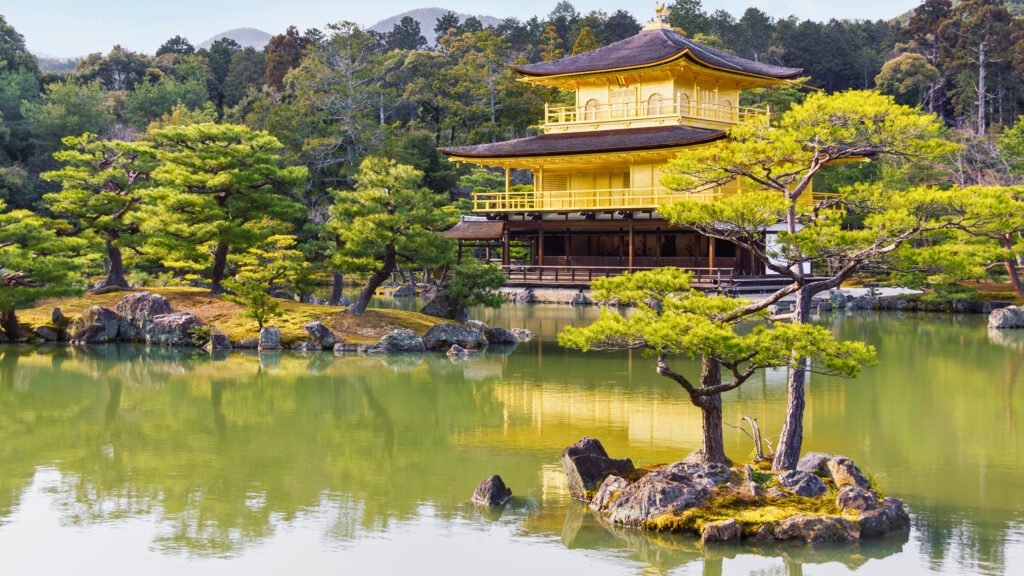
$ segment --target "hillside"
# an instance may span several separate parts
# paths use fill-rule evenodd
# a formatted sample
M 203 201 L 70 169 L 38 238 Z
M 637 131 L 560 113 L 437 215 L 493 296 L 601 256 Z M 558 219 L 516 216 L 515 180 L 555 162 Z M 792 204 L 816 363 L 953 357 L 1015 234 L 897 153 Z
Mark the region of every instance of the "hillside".
M 426 38 L 428 45 L 434 45 L 436 38 L 434 28 L 438 19 L 449 10 L 442 8 L 433 7 L 412 10 L 395 15 L 380 21 L 370 27 L 370 30 L 383 33 L 389 32 L 403 17 L 410 16 L 419 22 L 422 35 Z M 475 15 L 486 26 L 495 26 L 501 23 L 502 19 L 490 16 Z M 472 15 L 455 12 L 462 21 Z
M 217 40 L 224 38 L 228 38 L 235 41 L 243 47 L 252 47 L 258 50 L 262 50 L 269 42 L 273 35 L 258 29 L 252 28 L 236 28 L 215 35 L 199 44 L 197 49 L 207 49 Z

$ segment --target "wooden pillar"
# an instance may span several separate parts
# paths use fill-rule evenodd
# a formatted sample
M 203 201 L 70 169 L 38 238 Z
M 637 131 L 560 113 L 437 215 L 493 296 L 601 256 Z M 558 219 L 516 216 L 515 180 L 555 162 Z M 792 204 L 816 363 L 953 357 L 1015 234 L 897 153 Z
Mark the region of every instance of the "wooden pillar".
M 709 269 L 713 269 L 715 266 L 714 262 L 715 256 L 715 239 L 708 236 L 709 246 L 709 252 L 708 250 L 709 258 Z
M 570 263 L 570 255 L 571 245 L 570 236 L 567 232 L 563 237 L 563 246 L 564 244 L 563 252 L 567 263 Z
M 629 220 L 628 237 L 628 268 L 631 272 L 633 268 L 634 252 L 634 224 L 632 219 Z
M 544 230 L 542 221 L 539 222 L 538 237 L 538 266 L 544 266 Z
M 509 231 L 506 224 L 503 230 L 502 241 L 502 264 L 507 267 L 510 263 L 510 244 Z
M 510 207 L 510 168 L 506 166 L 505 171 L 505 203 L 506 207 Z

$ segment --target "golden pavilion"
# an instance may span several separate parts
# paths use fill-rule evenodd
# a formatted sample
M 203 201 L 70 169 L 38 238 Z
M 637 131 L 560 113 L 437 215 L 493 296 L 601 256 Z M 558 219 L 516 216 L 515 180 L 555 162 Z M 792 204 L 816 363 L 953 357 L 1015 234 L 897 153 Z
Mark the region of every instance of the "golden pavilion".
M 552 285 L 583 287 L 596 277 L 670 265 L 692 270 L 698 283 L 718 284 L 722 278 L 755 277 L 765 273 L 753 256 L 730 243 L 671 226 L 657 212 L 658 206 L 675 202 L 705 202 L 742 191 L 738 181 L 697 193 L 680 193 L 660 184 L 664 163 L 689 148 L 726 138 L 729 127 L 771 114 L 768 110 L 739 106 L 743 90 L 783 85 L 803 71 L 752 61 L 699 44 L 678 33 L 659 17 L 647 23 L 637 35 L 592 51 L 552 61 L 514 67 L 525 82 L 574 92 L 574 106 L 546 107 L 540 135 L 502 142 L 440 149 L 452 161 L 505 169 L 505 190 L 473 194 L 473 209 L 477 216 L 461 221 L 448 235 L 463 242 L 502 243 L 502 262 L 511 285 Z M 512 191 L 511 170 L 529 170 L 533 175 L 533 190 Z M 511 262 L 509 246 L 513 243 L 527 248 L 523 262 Z

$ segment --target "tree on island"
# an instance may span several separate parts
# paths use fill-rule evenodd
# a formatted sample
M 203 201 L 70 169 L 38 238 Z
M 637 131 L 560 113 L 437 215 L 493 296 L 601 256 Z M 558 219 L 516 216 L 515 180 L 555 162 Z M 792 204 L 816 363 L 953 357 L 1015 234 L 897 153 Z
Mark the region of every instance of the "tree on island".
M 434 193 L 422 186 L 423 172 L 381 157 L 368 157 L 362 163 L 356 177 L 357 183 L 355 191 L 337 191 L 328 226 L 338 237 L 339 245 L 334 258 L 336 267 L 343 272 L 369 274 L 368 279 L 356 301 L 347 309 L 350 314 L 363 314 L 376 291 L 396 270 L 400 262 L 407 264 L 406 268 L 419 267 L 436 268 L 448 262 L 453 251 L 452 241 L 437 234 L 457 219 L 457 213 L 447 202 L 447 196 Z
M 749 301 L 721 295 L 708 295 L 691 287 L 689 273 L 678 269 L 665 268 L 598 280 L 593 285 L 597 299 L 636 307 L 628 316 L 610 308 L 604 309 L 599 320 L 584 328 L 567 327 L 559 336 L 559 345 L 584 351 L 608 349 L 638 349 L 657 357 L 657 373 L 682 386 L 691 402 L 702 411 L 702 448 L 687 459 L 707 463 L 728 463 L 723 442 L 722 394 L 741 386 L 760 369 L 771 367 L 796 367 L 795 362 L 813 361 L 811 370 L 853 377 L 863 365 L 874 361 L 874 349 L 860 342 L 837 342 L 826 328 L 814 325 L 789 323 L 777 324 L 764 323 L 767 313 L 763 311 L 744 316 L 743 320 L 757 323 L 750 331 L 737 331 L 740 320 L 736 312 L 750 305 Z M 700 360 L 700 374 L 688 376 L 671 368 L 669 363 L 674 355 Z M 723 382 L 723 370 L 732 378 Z
M 55 214 L 71 221 L 76 228 L 94 231 L 104 241 L 108 268 L 107 277 L 95 287 L 130 288 L 125 276 L 122 254 L 122 247 L 137 250 L 142 240 L 139 231 L 138 208 L 142 198 L 142 190 L 149 184 L 151 174 L 157 164 L 152 150 L 147 143 L 99 140 L 95 134 L 87 133 L 80 136 L 67 137 L 63 141 L 67 149 L 54 154 L 55 159 L 65 164 L 61 169 L 41 174 L 42 179 L 60 183 L 62 188 L 60 192 L 49 194 L 44 197 L 46 204 Z
M 20 338 L 16 310 L 43 298 L 75 294 L 82 290 L 77 275 L 84 262 L 83 254 L 87 247 L 88 241 L 81 237 L 70 236 L 71 227 L 68 223 L 42 217 L 25 210 L 7 210 L 6 203 L 0 199 L 0 330 L 10 339 Z
M 695 192 L 739 180 L 747 193 L 722 197 L 711 203 L 683 202 L 658 209 L 671 223 L 696 230 L 709 237 L 728 241 L 751 252 L 767 270 L 791 282 L 765 299 L 732 312 L 736 318 L 761 311 L 788 296 L 795 295 L 795 309 L 789 318 L 796 324 L 807 324 L 814 296 L 836 288 L 862 266 L 886 257 L 907 243 L 932 230 L 953 227 L 955 222 L 935 220 L 941 210 L 933 190 L 925 188 L 892 194 L 877 186 L 864 186 L 848 193 L 841 203 L 834 198 L 816 202 L 811 196 L 811 183 L 828 164 L 886 157 L 901 159 L 938 157 L 956 147 L 942 138 L 944 131 L 938 117 L 894 102 L 893 98 L 869 91 L 850 91 L 832 95 L 814 94 L 785 113 L 774 127 L 766 121 L 737 126 L 730 131 L 730 139 L 687 151 L 668 163 L 662 182 L 671 189 Z M 789 372 L 787 414 L 773 465 L 775 470 L 794 469 L 801 453 L 806 371 L 800 367 L 800 350 L 793 349 L 794 361 Z M 866 218 L 857 230 L 842 225 L 841 206 Z M 782 224 L 774 246 L 766 242 Z
M 212 293 L 220 293 L 227 270 L 229 252 L 246 250 L 273 234 L 282 232 L 278 228 L 303 214 L 302 206 L 284 194 L 283 190 L 305 181 L 307 173 L 306 167 L 283 167 L 279 154 L 282 145 L 273 136 L 238 125 L 204 123 L 184 126 L 171 126 L 153 131 L 149 134 L 160 165 L 152 174 L 156 186 L 146 192 L 147 200 L 144 204 L 142 231 L 149 236 L 149 245 L 161 253 L 165 266 L 196 271 L 207 270 Z M 278 225 L 267 226 L 268 220 Z

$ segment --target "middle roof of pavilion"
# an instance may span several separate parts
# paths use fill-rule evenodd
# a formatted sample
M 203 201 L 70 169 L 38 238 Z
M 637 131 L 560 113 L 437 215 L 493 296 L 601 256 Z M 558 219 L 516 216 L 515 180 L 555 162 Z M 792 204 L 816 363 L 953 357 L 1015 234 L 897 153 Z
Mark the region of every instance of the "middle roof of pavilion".
M 694 41 L 667 27 L 646 27 L 640 33 L 615 43 L 590 51 L 552 61 L 513 66 L 514 70 L 526 76 L 526 80 L 542 82 L 549 78 L 603 73 L 626 72 L 686 60 L 698 66 L 745 76 L 773 80 L 784 80 L 798 76 L 804 69 L 778 66 L 751 60 L 708 47 Z

